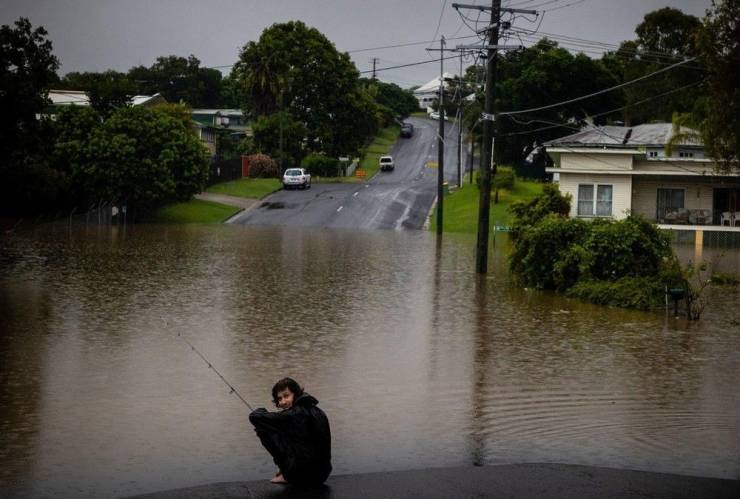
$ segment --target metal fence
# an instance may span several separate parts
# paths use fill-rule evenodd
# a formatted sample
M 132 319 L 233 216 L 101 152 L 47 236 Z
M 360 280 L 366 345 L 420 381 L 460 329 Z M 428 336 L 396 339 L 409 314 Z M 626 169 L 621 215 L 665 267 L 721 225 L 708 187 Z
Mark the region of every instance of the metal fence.
M 710 264 L 714 271 L 736 275 L 740 274 L 740 232 L 730 231 L 718 231 L 704 230 L 698 245 L 696 230 L 671 230 L 672 245 L 676 254 L 683 263 L 693 263 L 704 262 Z

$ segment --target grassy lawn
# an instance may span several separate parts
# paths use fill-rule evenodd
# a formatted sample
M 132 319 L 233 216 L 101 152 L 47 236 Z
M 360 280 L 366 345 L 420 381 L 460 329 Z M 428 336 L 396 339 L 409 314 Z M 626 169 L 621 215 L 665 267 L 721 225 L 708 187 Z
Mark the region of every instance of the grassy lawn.
M 476 233 L 479 201 L 479 191 L 475 183 L 470 185 L 466 183 L 462 189 L 458 190 L 444 198 L 444 232 L 453 232 Z M 491 195 L 490 225 L 510 225 L 511 217 L 507 208 L 515 201 L 530 199 L 543 191 L 541 183 L 517 179 L 511 191 L 503 190 L 499 191 L 499 204 L 493 204 L 494 192 Z M 431 221 L 431 229 L 436 231 L 436 209 Z
M 146 220 L 150 223 L 177 224 L 197 223 L 210 224 L 221 223 L 239 211 L 239 208 L 202 200 L 194 199 L 190 201 L 171 204 L 160 208 Z
M 265 178 L 242 178 L 237 180 L 211 185 L 206 192 L 245 198 L 261 198 L 281 188 L 281 182 L 279 179 Z

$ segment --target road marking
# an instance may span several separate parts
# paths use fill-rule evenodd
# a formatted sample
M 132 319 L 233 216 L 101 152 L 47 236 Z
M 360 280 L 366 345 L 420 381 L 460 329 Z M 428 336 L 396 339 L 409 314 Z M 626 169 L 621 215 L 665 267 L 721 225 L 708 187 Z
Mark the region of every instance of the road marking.
M 368 188 L 369 186 L 369 184 L 365 184 L 365 188 Z
M 342 210 L 343 208 L 343 206 L 340 206 L 336 211 L 338 212 Z
M 353 195 L 355 198 L 359 193 L 359 191 L 356 191 Z

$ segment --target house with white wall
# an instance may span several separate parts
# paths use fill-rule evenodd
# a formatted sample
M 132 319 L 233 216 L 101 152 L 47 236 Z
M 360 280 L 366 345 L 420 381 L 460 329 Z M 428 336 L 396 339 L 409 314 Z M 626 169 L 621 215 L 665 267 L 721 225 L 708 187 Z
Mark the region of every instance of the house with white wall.
M 571 216 L 583 218 L 606 217 L 621 219 L 631 213 L 641 215 L 665 228 L 680 230 L 719 230 L 740 231 L 740 175 L 738 171 L 722 173 L 718 171 L 716 162 L 705 157 L 703 145 L 696 140 L 685 140 L 673 146 L 670 156 L 666 154 L 666 147 L 674 133 L 672 123 L 656 123 L 631 127 L 617 126 L 588 126 L 579 132 L 545 143 L 546 151 L 555 165 L 547 169 L 562 192 L 572 195 Z
M 420 108 L 425 110 L 431 107 L 435 100 L 439 99 L 440 77 L 435 77 L 435 78 L 414 90 L 413 93 L 417 100 Z M 449 73 L 445 72 L 442 77 L 444 81 L 443 83 L 446 91 L 451 83 L 448 83 L 458 77 Z

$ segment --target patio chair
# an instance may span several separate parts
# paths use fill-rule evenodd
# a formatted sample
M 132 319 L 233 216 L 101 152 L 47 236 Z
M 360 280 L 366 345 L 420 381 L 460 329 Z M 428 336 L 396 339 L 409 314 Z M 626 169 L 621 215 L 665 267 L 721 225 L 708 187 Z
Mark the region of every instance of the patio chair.
M 688 209 L 684 208 L 679 208 L 678 210 L 677 217 L 675 223 L 680 224 L 689 224 L 690 216 L 690 212 Z
M 720 225 L 723 226 L 727 225 L 728 226 L 732 226 L 733 224 L 734 213 L 727 211 L 729 212 L 722 212 L 721 215 L 721 221 Z

